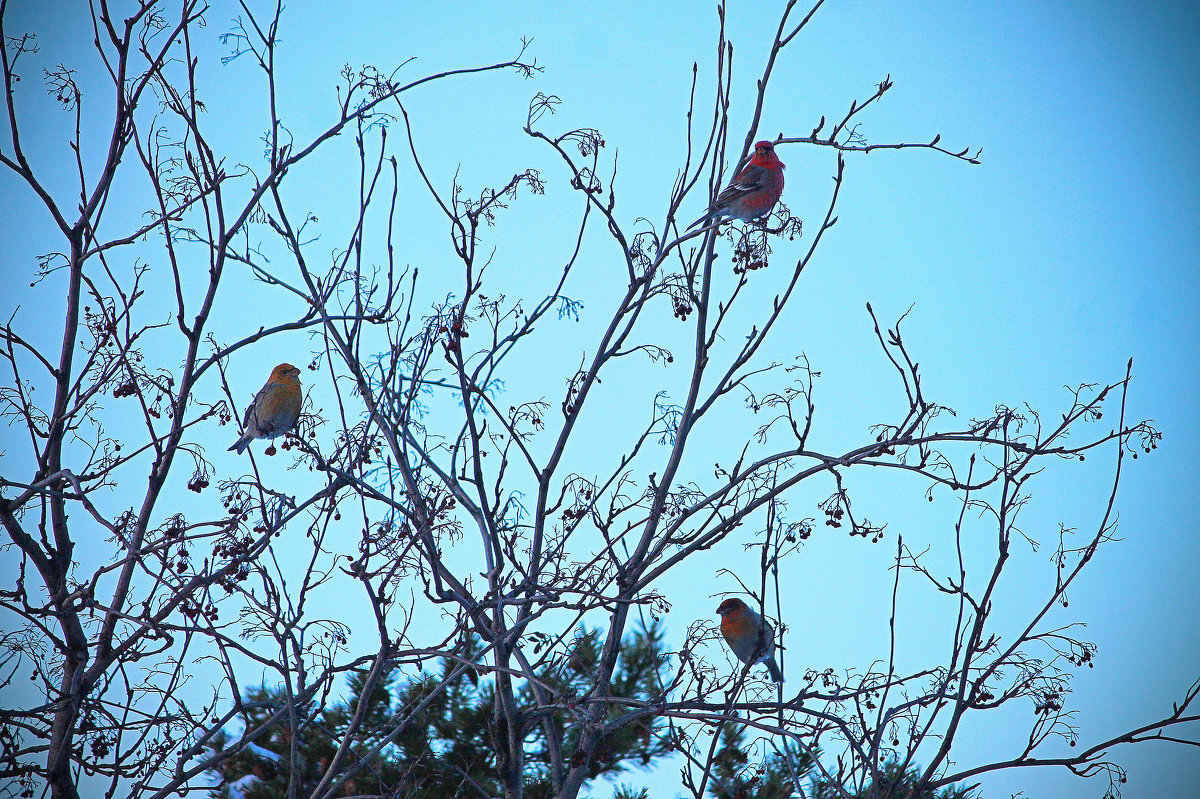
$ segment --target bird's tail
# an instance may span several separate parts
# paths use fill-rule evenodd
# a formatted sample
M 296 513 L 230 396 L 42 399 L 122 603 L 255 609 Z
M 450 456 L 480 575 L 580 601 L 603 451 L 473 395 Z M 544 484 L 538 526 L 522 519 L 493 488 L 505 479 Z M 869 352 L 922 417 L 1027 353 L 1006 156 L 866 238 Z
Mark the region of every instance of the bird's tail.
M 718 212 L 710 211 L 689 225 L 685 230 L 685 232 L 689 231 L 703 223 L 707 223 L 713 220 L 718 214 Z
M 784 683 L 784 678 L 780 669 L 773 656 L 764 660 L 764 663 L 767 667 L 770 673 L 772 680 L 777 683 Z
M 253 437 L 243 436 L 236 441 L 227 451 L 234 451 L 238 454 L 242 454 L 246 449 Z

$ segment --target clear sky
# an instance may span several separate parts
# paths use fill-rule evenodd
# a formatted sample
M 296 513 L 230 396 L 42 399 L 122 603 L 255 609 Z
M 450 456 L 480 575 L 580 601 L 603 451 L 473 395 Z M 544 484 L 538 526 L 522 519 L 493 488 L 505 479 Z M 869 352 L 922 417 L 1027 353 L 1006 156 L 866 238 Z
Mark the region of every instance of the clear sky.
M 1200 14 L 1192 3 L 829 0 L 779 63 L 760 129 L 761 137 L 808 135 L 822 115 L 832 120 L 890 73 L 896 87 L 863 118 L 862 134 L 871 142 L 927 140 L 940 132 L 944 146 L 982 148 L 980 167 L 921 150 L 851 156 L 837 225 L 801 281 L 802 293 L 770 358 L 805 353 L 820 372 L 826 443 L 858 440 L 895 390 L 863 307 L 868 300 L 888 324 L 911 307 L 905 340 L 921 362 L 927 393 L 966 418 L 1025 401 L 1053 419 L 1068 400 L 1063 385 L 1117 381 L 1134 358 L 1129 416 L 1153 419 L 1166 436 L 1155 454 L 1128 462 L 1118 500 L 1122 540 L 1103 550 L 1059 618 L 1084 621 L 1100 656 L 1073 684 L 1083 745 L 1165 713 L 1200 670 L 1198 625 L 1200 394 Z M 691 64 L 699 61 L 701 81 L 711 78 L 716 16 L 710 3 L 296 2 L 285 8 L 281 65 L 285 117 L 298 140 L 329 124 L 341 65 L 391 67 L 415 55 L 402 77 L 507 59 L 525 36 L 544 72 L 525 82 L 510 74 L 481 76 L 408 99 L 418 141 L 444 187 L 461 163 L 460 181 L 471 190 L 533 165 L 550 181 L 546 197 L 521 197 L 497 227 L 494 280 L 541 286 L 534 269 L 556 270 L 559 238 L 550 216 L 574 202 L 555 160 L 520 132 L 529 98 L 538 91 L 563 97 L 562 111 L 545 128 L 598 127 L 618 157 L 618 213 L 629 223 L 643 214 L 659 220 L 681 156 Z M 838 541 L 819 528 L 785 598 L 789 678 L 807 666 L 848 665 L 884 641 L 891 579 L 886 567 L 897 535 L 918 538 L 946 517 L 905 501 L 925 486 L 863 482 L 855 501 L 889 528 L 884 544 Z M 213 64 L 236 6 L 216 1 L 208 14 L 208 96 L 224 145 L 248 162 L 260 157 L 264 116 L 249 60 Z M 1019 557 L 1044 568 L 1059 521 L 1086 531 L 1102 514 L 1112 459 L 1098 458 L 1047 473 L 1024 520 L 1045 546 Z M 0 175 L 0 236 L 5 243 L 1 312 L 61 313 L 20 296 L 40 246 L 27 193 Z M 743 129 L 777 16 L 776 3 L 732 1 L 727 31 L 735 46 L 732 129 Z M 1127 798 L 1200 796 L 1200 755 L 1184 749 L 1150 744 L 1113 753 L 1130 768 Z M 778 153 L 787 166 L 786 204 L 815 231 L 831 189 L 835 158 L 827 149 L 787 145 Z M 987 777 L 984 796 L 1070 799 L 1100 796 L 1104 783 L 1027 770 Z M 292 197 L 310 203 L 326 230 L 339 230 L 339 191 L 354 180 L 344 149 L 321 170 L 296 176 Z M 668 581 L 667 632 L 680 636 L 694 618 L 713 615 L 718 568 L 742 557 L 731 549 L 696 561 L 713 578 L 712 593 Z M 34 0 L 18 0 L 10 30 L 38 29 L 47 62 L 70 62 L 81 31 Z M 404 257 L 428 270 L 447 260 L 443 226 L 415 199 Z M 599 249 L 569 292 L 601 319 L 623 270 Z M 957 762 L 1003 756 L 1006 726 L 970 731 Z M 69 170 L 61 137 L 48 136 L 32 153 L 45 168 Z M 248 290 L 222 324 L 232 341 L 258 296 Z M 938 626 L 935 605 L 917 603 L 910 633 Z M 672 768 L 653 775 L 654 796 L 667 796 L 679 786 Z M 260 385 L 258 363 L 233 362 L 230 377 Z M 546 357 L 579 358 L 574 339 Z M 40 130 L 62 129 L 57 117 L 28 121 Z M 803 240 L 776 257 L 798 257 Z M 713 459 L 730 456 L 715 442 Z

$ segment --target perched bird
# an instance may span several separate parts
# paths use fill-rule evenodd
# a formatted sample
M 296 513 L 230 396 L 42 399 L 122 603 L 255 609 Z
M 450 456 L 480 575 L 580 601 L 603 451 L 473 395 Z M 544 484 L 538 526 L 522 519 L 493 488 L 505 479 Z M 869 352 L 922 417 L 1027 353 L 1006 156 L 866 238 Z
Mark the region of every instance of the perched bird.
M 761 663 L 766 665 L 774 682 L 782 683 L 784 678 L 774 657 L 775 650 L 774 631 L 772 626 L 740 599 L 728 598 L 716 609 L 721 618 L 721 632 L 730 648 L 740 661 L 750 665 Z
M 246 409 L 242 424 L 243 434 L 229 450 L 241 454 L 253 439 L 274 438 L 291 430 L 299 419 L 302 402 L 302 392 L 299 378 L 300 370 L 287 362 L 275 367 L 266 383 Z
M 754 146 L 754 153 L 747 164 L 718 196 L 704 216 L 689 225 L 688 231 L 702 223 L 729 218 L 747 221 L 759 218 L 769 213 L 780 198 L 784 187 L 784 164 L 776 157 L 773 144 L 769 141 L 759 141 Z

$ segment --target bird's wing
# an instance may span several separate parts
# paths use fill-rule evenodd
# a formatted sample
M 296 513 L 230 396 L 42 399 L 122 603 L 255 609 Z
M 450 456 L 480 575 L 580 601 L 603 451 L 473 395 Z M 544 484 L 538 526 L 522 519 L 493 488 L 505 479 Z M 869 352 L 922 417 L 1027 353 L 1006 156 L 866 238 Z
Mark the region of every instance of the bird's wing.
M 716 204 L 720 205 L 746 195 L 761 188 L 766 178 L 767 170 L 763 167 L 751 164 L 741 171 L 718 196 Z
M 258 412 L 264 405 L 270 395 L 274 393 L 276 387 L 271 383 L 266 383 L 256 395 L 254 399 L 246 408 L 244 415 L 242 426 L 245 431 L 249 431 L 252 417 L 254 420 L 254 426 L 256 430 L 259 426 L 258 421 Z

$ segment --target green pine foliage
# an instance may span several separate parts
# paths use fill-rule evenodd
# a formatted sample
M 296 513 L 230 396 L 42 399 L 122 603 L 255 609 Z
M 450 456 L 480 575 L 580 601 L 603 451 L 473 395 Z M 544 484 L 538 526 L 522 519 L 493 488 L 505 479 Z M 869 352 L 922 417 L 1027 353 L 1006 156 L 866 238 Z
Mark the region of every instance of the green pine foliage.
M 288 784 L 294 782 L 302 794 L 316 787 L 333 761 L 336 751 L 363 694 L 366 674 L 354 674 L 349 679 L 350 698 L 318 714 L 312 723 L 292 723 L 285 714 L 269 727 L 266 734 L 254 742 L 256 746 L 226 761 L 221 771 L 222 785 L 213 795 L 225 799 L 241 796 L 245 799 L 280 799 L 288 795 Z M 391 716 L 392 675 L 378 684 L 367 699 L 365 722 L 349 749 L 348 762 L 364 761 L 364 766 L 345 785 L 347 795 L 362 793 L 380 793 L 401 781 L 403 772 L 386 756 L 365 757 L 366 753 L 378 742 L 387 719 Z M 243 704 L 247 709 L 247 728 L 255 729 L 289 703 L 284 689 L 259 686 L 244 691 Z M 312 717 L 311 708 L 295 707 L 293 715 L 299 719 Z M 215 743 L 215 748 L 222 749 L 234 742 L 223 734 Z M 295 728 L 302 730 L 298 736 L 292 734 Z
M 804 795 L 812 799 L 894 799 L 977 799 L 974 790 L 961 786 L 949 786 L 937 791 L 921 785 L 921 771 L 919 767 L 902 768 L 900 763 L 891 760 L 883 765 L 879 779 L 872 785 L 860 789 L 850 785 L 839 785 L 815 776 L 813 759 L 806 753 L 794 753 L 790 768 L 782 753 L 775 752 L 757 761 L 751 760 L 752 745 L 747 743 L 746 726 L 730 722 L 721 729 L 719 746 L 713 762 L 712 775 L 714 779 L 710 789 L 713 799 L 789 799 L 801 795 L 795 789 L 796 777 L 807 784 Z
M 753 747 L 747 741 L 745 725 L 727 722 L 721 730 L 719 747 L 714 757 L 712 771 L 713 782 L 709 791 L 715 799 L 787 799 L 797 795 L 792 771 L 781 754 L 774 753 L 754 763 L 751 758 Z M 794 753 L 794 765 L 796 776 L 803 778 L 811 768 L 812 760 L 806 753 Z
M 221 799 L 284 799 L 291 784 L 297 795 L 306 795 L 325 777 L 360 705 L 365 716 L 337 770 L 344 778 L 346 766 L 358 766 L 336 794 L 394 796 L 415 799 L 471 799 L 504 794 L 495 777 L 495 748 L 491 736 L 495 686 L 483 670 L 482 645 L 474 639 L 459 653 L 482 666 L 453 675 L 458 661 L 443 660 L 437 673 L 403 677 L 394 671 L 378 682 L 364 702 L 367 674 L 350 674 L 346 699 L 314 713 L 314 708 L 294 707 L 295 724 L 284 714 L 255 741 L 256 746 L 226 761 L 220 775 L 223 784 L 212 795 Z M 810 799 L 834 799 L 848 794 L 855 799 L 975 799 L 973 791 L 956 785 L 936 791 L 920 787 L 920 769 L 887 762 L 877 783 L 861 789 L 817 779 L 810 755 L 793 751 L 791 767 L 779 751 L 757 759 L 745 725 L 730 722 L 722 727 L 709 790 L 713 799 L 789 799 L 796 796 L 795 781 L 800 778 Z M 654 717 L 620 718 L 629 711 L 615 703 L 609 717 L 612 726 L 589 764 L 589 778 L 610 777 L 648 766 L 673 750 Z M 649 701 L 659 696 L 658 670 L 664 658 L 662 630 L 655 623 L 628 636 L 613 681 L 613 695 Z M 581 629 L 566 653 L 548 663 L 538 676 L 546 689 L 568 702 L 589 689 L 602 645 L 599 631 Z M 526 740 L 526 795 L 532 799 L 552 799 L 554 793 L 548 777 L 550 754 L 543 724 L 530 718 Z M 256 729 L 289 703 L 285 690 L 260 686 L 244 691 L 248 729 Z M 563 759 L 576 758 L 579 726 L 565 715 L 550 720 L 563 732 Z M 621 784 L 613 792 L 612 799 L 650 799 L 646 788 Z M 520 694 L 525 705 L 534 707 L 531 687 L 525 685 Z M 234 744 L 227 734 L 216 741 L 217 750 Z M 409 719 L 397 731 L 398 719 Z
M 491 736 L 495 685 L 486 675 L 480 642 L 474 639 L 464 653 L 482 666 L 453 676 L 457 661 L 442 661 L 440 673 L 403 677 L 395 671 L 379 682 L 366 701 L 364 722 L 355 734 L 345 765 L 363 764 L 337 793 L 444 799 L 504 795 L 495 777 L 495 748 Z M 294 716 L 313 719 L 312 723 L 292 725 L 285 716 L 255 742 L 260 749 L 242 752 L 224 763 L 221 786 L 212 793 L 220 799 L 281 799 L 288 795 L 290 782 L 303 796 L 323 779 L 363 697 L 367 674 L 355 673 L 348 680 L 348 698 L 314 714 L 298 707 Z M 672 749 L 653 718 L 637 718 L 614 724 L 589 764 L 589 778 L 612 777 L 629 770 L 647 767 Z M 657 672 L 664 659 L 662 631 L 656 623 L 627 635 L 613 684 L 613 695 L 649 701 L 661 693 Z M 550 661 L 538 675 L 545 689 L 569 702 L 590 688 L 602 644 L 598 631 L 581 629 L 566 654 Z M 529 718 L 526 742 L 526 795 L 532 799 L 551 799 L 554 794 L 548 777 L 550 753 L 541 719 Z M 255 729 L 288 703 L 285 693 L 279 688 L 255 687 L 244 692 L 248 729 Z M 579 726 L 566 714 L 549 720 L 563 731 L 563 760 L 576 757 Z M 613 799 L 648 799 L 643 789 L 620 786 Z M 519 692 L 524 705 L 534 707 L 532 688 L 526 685 Z M 225 734 L 216 743 L 217 750 L 233 745 L 236 740 Z M 629 712 L 614 704 L 610 721 Z M 408 718 L 408 722 L 395 730 L 397 720 Z
M 828 781 L 814 779 L 810 793 L 811 799 L 833 799 L 843 797 L 847 793 L 854 799 L 974 799 L 977 795 L 973 789 L 961 785 L 951 786 L 936 790 L 921 783 L 921 769 L 915 765 L 904 769 L 899 762 L 889 761 L 883 765 L 880 776 L 873 784 L 857 790 L 847 786 L 842 786 L 842 791 Z

